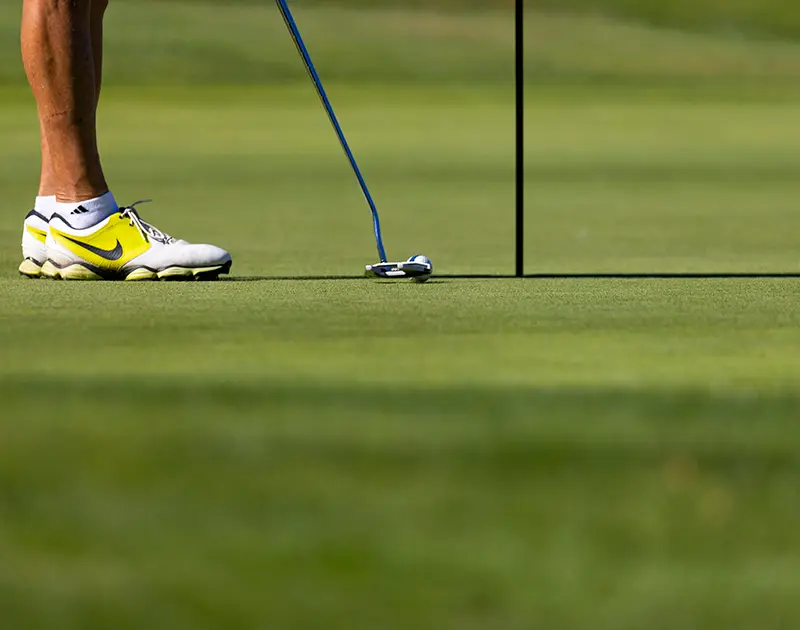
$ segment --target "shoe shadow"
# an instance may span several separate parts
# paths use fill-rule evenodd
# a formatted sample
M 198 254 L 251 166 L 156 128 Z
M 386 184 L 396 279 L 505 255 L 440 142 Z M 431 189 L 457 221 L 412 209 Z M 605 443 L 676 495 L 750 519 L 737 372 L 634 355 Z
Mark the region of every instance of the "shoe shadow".
M 299 276 L 228 276 L 219 278 L 219 282 L 268 282 L 291 281 L 343 281 L 368 280 L 366 276 L 348 275 L 303 275 Z

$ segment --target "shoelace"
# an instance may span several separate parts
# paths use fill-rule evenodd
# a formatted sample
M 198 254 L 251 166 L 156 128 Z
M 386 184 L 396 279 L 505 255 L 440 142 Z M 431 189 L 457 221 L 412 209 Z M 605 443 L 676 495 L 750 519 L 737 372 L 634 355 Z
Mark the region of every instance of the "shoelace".
M 134 226 L 138 229 L 143 238 L 148 239 L 152 239 L 165 244 L 171 244 L 176 240 L 169 235 L 159 230 L 152 225 L 146 222 L 140 217 L 135 209 L 137 205 L 150 202 L 153 200 L 141 200 L 121 209 L 120 218 L 126 218 L 130 221 L 129 225 Z

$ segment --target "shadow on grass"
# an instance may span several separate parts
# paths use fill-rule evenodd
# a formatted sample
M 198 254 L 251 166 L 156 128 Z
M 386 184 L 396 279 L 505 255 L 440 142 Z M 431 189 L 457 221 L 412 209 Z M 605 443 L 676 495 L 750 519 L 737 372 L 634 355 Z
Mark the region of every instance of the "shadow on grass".
M 468 279 L 483 280 L 506 280 L 510 279 L 527 280 L 568 280 L 617 279 L 621 280 L 638 279 L 644 280 L 679 279 L 800 279 L 800 272 L 742 272 L 694 273 L 649 272 L 645 273 L 535 273 L 518 276 L 511 274 L 435 274 L 433 279 L 449 280 Z M 266 276 L 235 276 L 219 278 L 224 282 L 264 282 L 287 281 L 350 281 L 395 282 L 391 280 L 370 278 L 360 275 L 328 275 Z
M 800 463 L 799 396 L 792 394 L 766 396 L 610 389 L 462 386 L 437 389 L 407 386 L 226 379 L 224 373 L 202 379 L 180 374 L 92 381 L 81 376 L 0 380 L 0 510 L 4 547 L 3 627 L 31 630 L 169 627 L 173 630 L 218 627 L 251 627 L 432 629 L 457 628 L 463 610 L 472 629 L 544 627 L 611 630 L 619 619 L 634 620 L 627 627 L 649 628 L 663 601 L 679 601 L 693 585 L 686 615 L 657 627 L 796 627 L 800 612 L 789 606 L 800 566 L 795 500 Z M 644 599 L 625 597 L 607 625 L 588 620 L 607 603 L 606 592 L 632 593 L 654 570 L 659 578 Z M 736 606 L 738 625 L 728 622 L 731 585 L 753 597 Z M 567 617 L 577 601 L 588 610 L 585 622 Z M 782 624 L 763 620 L 770 610 L 780 610 Z M 544 604 L 529 604 L 532 583 Z M 336 623 L 365 617 L 366 623 Z M 399 622 L 373 624 L 385 617 Z M 538 626 L 543 616 L 555 622 Z
M 385 382 L 327 382 L 261 378 L 229 380 L 224 374 L 192 377 L 186 373 L 108 378 L 99 383 L 90 378 L 54 376 L 7 378 L 0 382 L 3 420 L 50 417 L 61 423 L 66 415 L 86 416 L 91 409 L 114 409 L 115 418 L 102 417 L 102 422 L 113 422 L 117 417 L 182 419 L 191 418 L 230 418 L 238 416 L 276 418 L 285 413 L 317 419 L 337 417 L 374 421 L 394 417 L 409 426 L 431 428 L 444 422 L 455 432 L 477 422 L 500 432 L 515 423 L 550 426 L 557 432 L 595 433 L 615 430 L 615 421 L 632 421 L 643 426 L 656 426 L 663 422 L 666 436 L 679 434 L 684 428 L 699 433 L 716 426 L 731 435 L 744 428 L 747 436 L 766 420 L 789 420 L 792 427 L 773 425 L 785 443 L 784 429 L 791 429 L 800 445 L 800 428 L 795 421 L 800 415 L 800 394 L 786 390 L 771 392 L 729 390 L 712 392 L 702 388 L 650 389 L 582 386 L 536 387 L 496 385 L 398 386 Z

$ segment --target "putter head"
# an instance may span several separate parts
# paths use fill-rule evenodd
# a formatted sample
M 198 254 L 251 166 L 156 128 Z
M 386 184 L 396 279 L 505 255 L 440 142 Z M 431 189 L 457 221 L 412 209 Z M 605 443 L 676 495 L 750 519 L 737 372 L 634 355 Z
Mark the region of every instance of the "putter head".
M 432 264 L 428 263 L 405 261 L 407 262 L 389 262 L 366 266 L 366 276 L 371 277 L 394 279 L 403 279 L 408 278 L 418 282 L 426 280 L 431 276 L 433 270 Z

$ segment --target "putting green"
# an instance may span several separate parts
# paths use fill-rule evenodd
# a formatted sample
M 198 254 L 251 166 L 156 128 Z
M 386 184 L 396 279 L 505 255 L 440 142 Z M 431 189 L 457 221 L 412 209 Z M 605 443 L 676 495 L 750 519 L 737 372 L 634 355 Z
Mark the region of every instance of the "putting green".
M 266 279 L 274 276 L 357 275 L 374 257 L 369 212 L 285 33 L 263 6 L 227 8 L 199 4 L 116 2 L 100 136 L 109 176 L 120 201 L 155 198 L 141 213 L 169 233 L 228 246 L 236 260 L 231 280 L 206 284 L 39 283 L 16 278 L 21 220 L 35 190 L 38 155 L 34 112 L 15 65 L 0 64 L 0 182 L 5 210 L 0 215 L 0 608 L 4 625 L 28 630 L 274 628 L 455 629 L 783 628 L 800 624 L 796 511 L 800 366 L 800 300 L 794 279 L 482 280 L 439 277 L 424 285 L 345 280 Z M 796 44 L 672 32 L 596 18 L 534 17 L 527 118 L 527 239 L 529 272 L 796 271 L 796 90 L 786 81 L 798 56 Z M 391 255 L 428 254 L 442 274 L 507 273 L 513 269 L 513 145 L 506 16 L 345 10 L 297 7 L 325 67 L 332 97 L 381 210 Z M 0 29 L 15 30 L 17 6 L 0 10 Z M 179 85 L 165 88 L 167 69 Z M 0 36 L 0 52 L 16 47 Z

